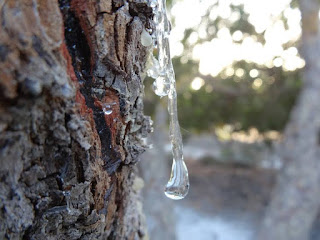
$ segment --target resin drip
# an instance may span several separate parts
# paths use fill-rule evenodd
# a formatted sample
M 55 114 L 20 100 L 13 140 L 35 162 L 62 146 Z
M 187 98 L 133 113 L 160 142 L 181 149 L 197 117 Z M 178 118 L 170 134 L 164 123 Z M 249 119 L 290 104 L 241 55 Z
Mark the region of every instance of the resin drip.
M 63 191 L 63 194 L 65 197 L 67 205 L 67 209 L 68 213 L 71 213 L 72 206 L 71 205 L 71 201 L 70 197 L 71 199 L 70 195 L 71 195 L 69 191 Z
M 156 94 L 162 97 L 168 95 L 168 108 L 170 123 L 170 136 L 173 158 L 172 168 L 170 178 L 165 188 L 165 195 L 170 198 L 176 200 L 184 198 L 187 194 L 189 189 L 189 181 L 187 169 L 183 159 L 183 147 L 177 111 L 177 97 L 174 71 L 170 55 L 169 36 L 171 28 L 171 25 L 168 19 L 166 11 L 166 0 L 152 0 L 150 4 L 153 7 L 155 15 L 156 31 L 156 40 L 158 51 L 158 60 L 151 56 L 152 65 L 147 74 L 155 79 L 153 86 Z

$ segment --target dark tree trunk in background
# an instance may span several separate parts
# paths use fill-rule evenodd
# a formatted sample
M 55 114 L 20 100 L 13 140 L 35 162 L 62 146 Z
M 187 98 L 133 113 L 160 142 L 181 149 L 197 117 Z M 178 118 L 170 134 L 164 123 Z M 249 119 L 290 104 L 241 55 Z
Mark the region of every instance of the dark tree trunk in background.
M 294 240 L 302 240 L 309 239 L 310 232 L 314 220 L 318 212 L 320 204 L 320 45 L 319 12 L 319 0 L 300 0 L 300 7 L 302 15 L 302 55 L 306 61 L 306 65 L 304 71 L 304 85 L 298 101 L 292 113 L 290 121 L 285 132 L 285 138 L 280 154 L 286 165 L 279 174 L 271 203 L 267 211 L 257 239 Z
M 139 239 L 144 237 L 144 227 L 139 196 L 141 181 L 137 178 L 135 164 L 140 153 L 144 151 L 143 141 L 150 129 L 149 118 L 144 116 L 142 103 L 143 87 L 142 79 L 147 51 L 140 43 L 140 33 L 151 17 L 151 9 L 147 7 L 146 1 L 132 0 L 41 0 L 0 0 L 0 179 L 0 239 Z

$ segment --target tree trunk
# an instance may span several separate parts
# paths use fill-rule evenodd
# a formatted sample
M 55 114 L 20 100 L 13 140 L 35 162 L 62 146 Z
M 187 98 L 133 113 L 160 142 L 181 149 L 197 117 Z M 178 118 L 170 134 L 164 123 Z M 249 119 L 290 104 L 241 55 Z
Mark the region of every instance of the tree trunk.
M 152 12 L 145 1 L 139 0 L 40 0 L 0 0 L 0 164 L 0 239 L 142 239 L 145 233 L 139 193 L 142 184 L 137 177 L 135 164 L 140 153 L 144 152 L 143 139 L 151 129 L 149 118 L 144 116 L 142 100 L 143 90 L 142 76 L 148 50 L 140 44 L 140 35 L 143 28 L 149 26 Z
M 257 239 L 304 240 L 309 238 L 309 233 L 320 206 L 320 128 L 320 83 L 319 79 L 320 73 L 320 42 L 319 19 L 318 15 L 319 11 L 319 0 L 300 0 L 300 7 L 302 15 L 302 54 L 306 62 L 306 66 L 304 70 L 304 86 L 297 104 L 292 113 L 291 118 L 285 132 L 285 140 L 280 154 L 286 164 L 279 174 L 278 180 L 273 194 L 273 198 L 269 207 L 258 235 Z

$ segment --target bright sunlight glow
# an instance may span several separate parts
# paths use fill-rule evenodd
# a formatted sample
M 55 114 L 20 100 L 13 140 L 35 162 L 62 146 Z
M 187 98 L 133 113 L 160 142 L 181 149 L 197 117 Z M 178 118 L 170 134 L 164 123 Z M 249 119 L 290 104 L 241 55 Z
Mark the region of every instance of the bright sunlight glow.
M 198 77 L 196 77 L 191 83 L 191 88 L 194 90 L 199 90 L 204 84 L 205 83 L 203 79 Z
M 235 61 L 244 60 L 248 62 L 252 62 L 270 67 L 282 67 L 287 71 L 291 71 L 304 66 L 304 61 L 299 57 L 297 49 L 294 47 L 284 50 L 282 45 L 295 41 L 300 38 L 301 32 L 300 21 L 301 15 L 299 10 L 290 8 L 290 0 L 271 0 L 267 1 L 247 0 L 220 0 L 218 5 L 212 9 L 209 18 L 213 20 L 219 17 L 234 21 L 238 20 L 239 16 L 231 11 L 230 4 L 237 5 L 244 4 L 244 9 L 249 15 L 249 21 L 255 28 L 258 33 L 264 32 L 266 43 L 262 44 L 253 37 L 242 33 L 239 29 L 232 34 L 227 27 L 220 28 L 217 33 L 217 38 L 195 45 L 192 53 L 187 57 L 199 61 L 199 70 L 201 74 L 216 76 L 224 69 L 231 65 Z M 184 31 L 189 28 L 194 28 L 199 31 L 192 33 L 189 39 L 189 44 L 194 44 L 200 39 L 204 39 L 207 34 L 204 27 L 200 25 L 201 18 L 209 7 L 219 1 L 215 0 L 186 0 L 184 1 L 178 1 L 173 7 L 171 13 L 173 15 L 175 24 L 171 34 L 172 56 L 178 56 L 182 54 L 183 48 L 181 41 L 184 35 Z M 200 89 L 202 85 L 202 81 L 194 79 L 191 86 L 194 90 Z M 226 74 L 241 77 L 245 74 L 238 69 L 233 71 L 229 70 Z M 280 15 L 283 10 L 287 20 L 288 28 L 286 30 Z M 258 77 L 257 70 L 253 70 L 249 73 L 252 78 Z M 255 87 L 261 86 L 260 81 L 256 81 Z M 209 29 L 210 32 L 215 32 L 215 29 Z M 243 43 L 238 43 L 241 39 Z

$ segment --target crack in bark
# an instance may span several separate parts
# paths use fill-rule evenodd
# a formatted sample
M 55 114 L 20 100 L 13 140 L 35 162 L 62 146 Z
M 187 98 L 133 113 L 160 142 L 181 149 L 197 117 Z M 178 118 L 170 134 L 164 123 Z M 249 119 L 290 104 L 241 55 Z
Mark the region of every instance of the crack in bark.
M 76 169 L 77 180 L 78 182 L 83 183 L 85 180 L 84 173 L 84 169 L 83 164 L 81 160 L 82 158 L 76 153 L 74 157 L 75 164 L 77 171 Z
M 95 96 L 92 90 L 95 86 L 91 72 L 92 72 L 93 67 L 90 61 L 92 54 L 86 37 L 78 19 L 70 6 L 70 0 L 60 0 L 59 3 L 63 15 L 65 27 L 65 38 L 67 47 L 72 59 L 72 63 L 78 80 L 80 84 L 80 92 L 85 98 L 86 104 L 92 111 L 96 130 L 100 138 L 102 158 L 105 162 L 105 168 L 109 174 L 113 174 L 119 166 L 121 162 L 121 157 L 119 153 L 112 148 L 112 135 L 110 130 L 106 123 L 103 111 L 97 106 L 95 106 L 94 101 Z M 113 68 L 117 72 L 122 72 L 117 69 Z M 108 64 L 108 66 L 112 66 L 112 64 Z
M 118 41 L 118 35 L 117 26 L 118 16 L 119 15 L 115 14 L 114 25 L 113 23 L 114 33 L 114 42 L 117 43 Z M 119 61 L 120 65 L 120 67 L 118 67 L 122 70 L 120 71 L 123 71 L 122 66 L 121 68 L 122 62 L 119 54 L 120 50 L 119 52 L 119 47 L 118 43 L 115 47 L 116 49 L 115 53 L 116 53 L 117 60 Z
M 141 24 L 137 16 L 135 22 L 129 24 L 131 36 L 126 36 L 127 24 L 131 20 L 126 1 L 120 0 L 114 1 L 117 12 L 112 12 L 111 1 L 59 0 L 60 8 L 57 1 L 45 0 L 32 0 L 33 5 L 8 3 L 1 11 L 0 21 L 4 24 L 1 31 L 0 62 L 3 58 L 5 63 L 18 63 L 8 65 L 9 86 L 4 85 L 0 99 L 4 104 L 1 121 L 3 133 L 0 138 L 0 152 L 2 156 L 1 192 L 6 212 L 1 212 L 0 235 L 12 239 L 45 239 L 49 238 L 66 239 L 90 238 L 94 239 L 115 237 L 120 240 L 141 231 L 142 227 L 138 194 L 131 186 L 136 174 L 129 175 L 136 167 L 126 165 L 137 161 L 137 149 L 141 144 L 140 140 L 149 127 L 147 119 L 142 112 L 142 105 L 132 106 L 138 94 L 142 97 L 142 88 L 140 77 L 145 61 L 145 50 L 139 46 Z M 110 60 L 117 58 L 115 54 L 121 57 L 122 63 L 120 71 L 112 70 L 112 64 L 101 64 L 102 60 L 107 54 Z M 101 23 L 96 26 L 97 6 L 101 2 L 100 9 L 110 12 L 112 16 L 105 14 Z M 112 106 L 113 113 L 105 116 L 101 110 L 108 101 L 117 103 Z M 115 43 L 113 23 L 117 25 L 118 41 L 122 44 L 115 53 L 113 47 L 120 43 Z M 70 191 L 69 203 L 74 207 L 68 212 L 63 191 Z M 145 119 L 145 127 L 137 126 L 135 119 Z M 98 75 L 93 75 L 93 71 L 99 64 L 101 68 Z M 139 65 L 139 72 L 132 71 L 132 64 Z M 114 18 L 114 14 L 118 15 L 118 23 L 108 21 Z M 106 211 L 105 217 L 98 213 L 103 207 Z M 128 66 L 128 77 L 122 65 Z M 65 34 L 61 33 L 65 23 Z M 106 88 L 111 82 L 114 86 Z M 131 132 L 130 127 L 137 130 Z M 126 43 L 132 46 L 127 48 Z M 1 148 L 1 144 L 7 147 Z

